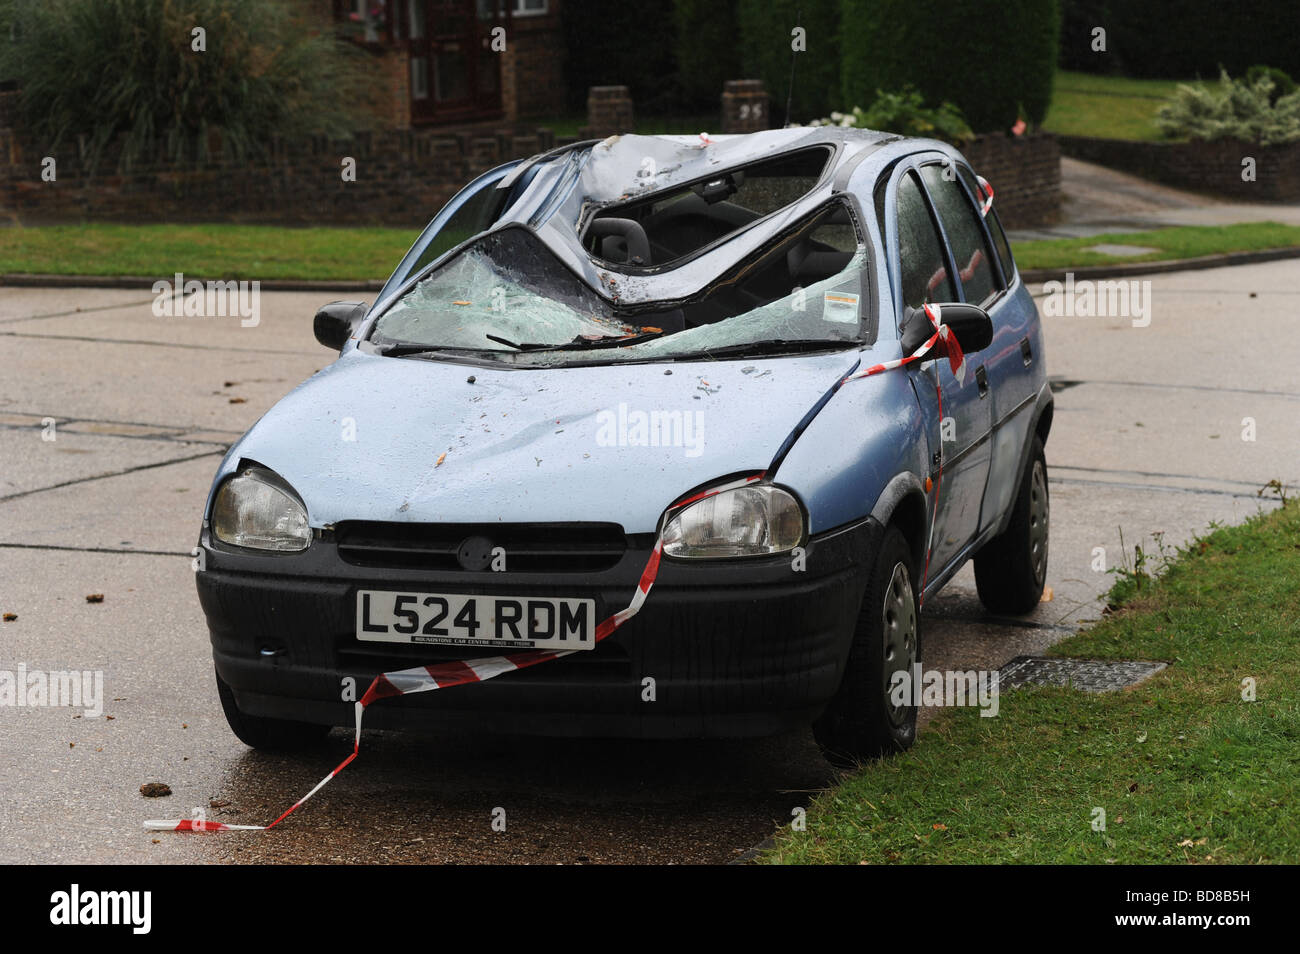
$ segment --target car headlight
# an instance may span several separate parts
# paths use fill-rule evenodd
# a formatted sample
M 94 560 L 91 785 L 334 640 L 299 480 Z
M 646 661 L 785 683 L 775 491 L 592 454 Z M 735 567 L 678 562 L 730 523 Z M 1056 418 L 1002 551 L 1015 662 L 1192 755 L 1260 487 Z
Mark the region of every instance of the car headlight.
M 212 530 L 217 540 L 236 546 L 275 551 L 301 551 L 310 544 L 312 533 L 305 508 L 285 483 L 271 471 L 251 466 L 225 481 L 219 489 L 214 502 L 211 523 Z
M 694 558 L 719 558 L 769 555 L 791 550 L 800 544 L 804 535 L 804 516 L 795 496 L 782 489 L 764 483 L 724 491 L 690 504 L 670 517 L 663 530 L 663 552 L 671 557 Z

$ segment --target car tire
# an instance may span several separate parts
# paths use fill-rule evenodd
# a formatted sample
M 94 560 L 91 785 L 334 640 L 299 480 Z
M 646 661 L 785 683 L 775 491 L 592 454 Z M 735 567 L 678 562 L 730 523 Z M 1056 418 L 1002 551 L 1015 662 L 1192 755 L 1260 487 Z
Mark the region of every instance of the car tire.
M 223 711 L 230 728 L 239 740 L 252 748 L 268 751 L 300 751 L 318 746 L 323 742 L 331 727 L 326 725 L 248 715 L 239 710 L 232 688 L 216 673 L 217 688 Z
M 995 613 L 1021 615 L 1032 611 L 1039 603 L 1044 589 L 1048 556 L 1050 507 L 1044 446 L 1036 435 L 1013 507 L 1011 521 L 1005 530 L 986 544 L 975 557 L 974 564 L 978 595 L 986 609 Z
M 827 760 L 839 766 L 848 766 L 908 749 L 915 740 L 917 706 L 893 706 L 889 689 L 893 673 L 904 668 L 910 674 L 912 665 L 920 662 L 920 611 L 913 554 L 899 528 L 890 526 L 885 531 L 859 613 L 844 675 L 837 694 L 813 726 L 814 736 Z

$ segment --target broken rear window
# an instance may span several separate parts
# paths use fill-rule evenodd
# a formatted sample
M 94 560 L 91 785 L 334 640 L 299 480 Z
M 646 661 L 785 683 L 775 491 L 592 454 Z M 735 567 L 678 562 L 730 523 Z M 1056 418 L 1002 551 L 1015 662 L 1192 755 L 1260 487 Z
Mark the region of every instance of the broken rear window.
M 826 148 L 817 146 L 747 165 L 722 170 L 708 179 L 603 208 L 590 221 L 583 233 L 583 245 L 596 259 L 615 265 L 650 267 L 672 265 L 739 232 L 766 215 L 790 205 L 811 192 L 821 177 L 832 153 Z
M 832 200 L 719 277 L 702 292 L 679 300 L 619 305 L 602 296 L 562 264 L 535 232 L 521 226 L 508 226 L 482 236 L 417 283 L 378 318 L 371 339 L 383 352 L 406 353 L 423 348 L 433 352 L 473 351 L 512 363 L 534 365 L 668 359 L 707 358 L 719 348 L 731 353 L 846 347 L 873 339 L 866 251 L 847 203 Z

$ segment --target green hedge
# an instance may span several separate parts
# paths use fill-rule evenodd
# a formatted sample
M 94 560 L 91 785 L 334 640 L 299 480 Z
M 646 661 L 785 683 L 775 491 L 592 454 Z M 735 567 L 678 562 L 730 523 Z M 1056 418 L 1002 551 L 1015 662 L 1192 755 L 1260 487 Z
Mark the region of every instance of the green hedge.
M 831 111 L 845 105 L 839 96 L 840 46 L 839 0 L 739 0 L 739 37 L 742 50 L 744 76 L 731 78 L 758 78 L 764 81 L 772 101 L 772 114 L 775 124 L 781 125 L 784 120 L 793 59 L 796 66 L 790 119 L 797 124 L 825 116 Z M 806 30 L 806 52 L 792 52 L 792 30 L 799 24 Z
M 743 78 L 741 51 L 738 39 L 738 0 L 675 0 L 673 14 L 675 33 L 675 74 L 682 108 L 692 112 L 719 111 L 724 81 Z
M 640 0 L 636 3 L 611 3 L 606 0 L 564 0 L 560 10 L 565 46 L 564 68 L 568 106 L 575 111 L 585 111 L 589 86 L 624 85 L 629 86 L 637 116 L 670 112 L 678 107 L 680 93 L 674 77 L 673 0 Z
M 1041 123 L 1049 105 L 1057 55 L 1060 21 L 1057 0 L 966 0 L 958 7 L 945 0 L 841 0 L 843 59 L 842 108 L 868 107 L 877 89 L 897 90 L 910 83 L 923 93 L 928 103 L 954 102 L 976 132 L 1007 130 L 1020 115 L 1034 124 Z
M 1091 0 L 1062 0 L 1066 28 L 1062 33 L 1061 59 L 1066 68 L 1123 73 L 1131 76 L 1181 79 L 1217 77 L 1220 66 L 1236 77 L 1256 63 L 1281 68 L 1293 76 L 1300 75 L 1300 11 L 1295 0 L 1252 0 L 1248 3 L 1226 3 L 1221 0 L 1142 0 L 1138 2 Z M 1107 54 L 1090 52 L 1091 30 L 1098 25 L 1107 29 Z

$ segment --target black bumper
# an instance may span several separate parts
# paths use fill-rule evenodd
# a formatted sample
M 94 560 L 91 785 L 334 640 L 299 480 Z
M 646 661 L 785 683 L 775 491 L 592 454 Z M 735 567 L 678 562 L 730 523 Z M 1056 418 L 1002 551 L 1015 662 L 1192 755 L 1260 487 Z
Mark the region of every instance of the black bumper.
M 373 728 L 470 725 L 491 730 L 558 735 L 670 737 L 754 736 L 774 733 L 813 720 L 838 689 L 868 574 L 883 531 L 871 518 L 812 538 L 805 546 L 804 568 L 795 571 L 792 558 L 686 563 L 664 559 L 652 592 L 638 615 L 593 649 L 481 683 L 384 700 L 367 709 L 366 726 Z M 456 659 L 498 655 L 499 650 L 364 643 L 354 638 L 356 590 L 368 589 L 595 598 L 599 620 L 627 606 L 649 555 L 649 546 L 630 548 L 610 570 L 584 574 L 399 570 L 344 563 L 330 540 L 319 540 L 301 554 L 261 556 L 215 547 L 204 533 L 206 569 L 196 574 L 198 593 L 207 619 L 217 672 L 233 690 L 240 709 L 251 715 L 351 726 L 354 706 L 344 699 L 344 678 L 354 678 L 358 698 L 378 673 Z M 654 701 L 646 701 L 646 678 L 654 679 Z

